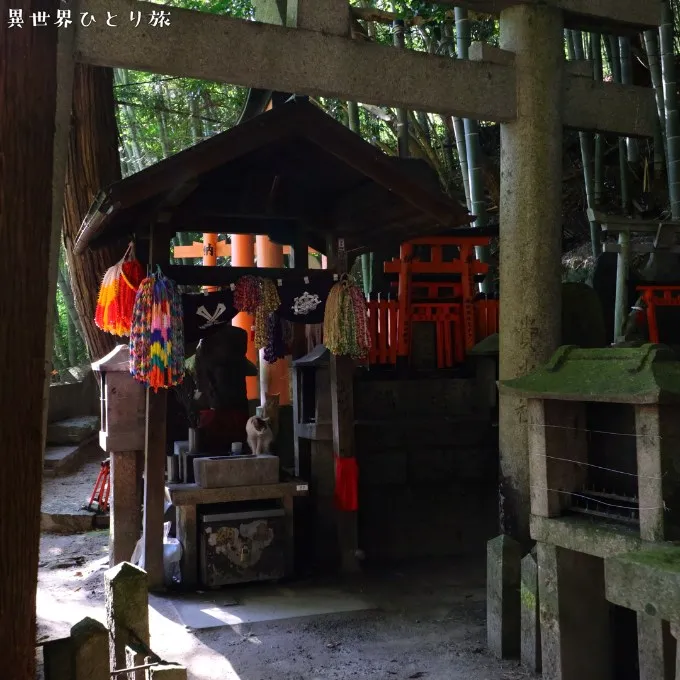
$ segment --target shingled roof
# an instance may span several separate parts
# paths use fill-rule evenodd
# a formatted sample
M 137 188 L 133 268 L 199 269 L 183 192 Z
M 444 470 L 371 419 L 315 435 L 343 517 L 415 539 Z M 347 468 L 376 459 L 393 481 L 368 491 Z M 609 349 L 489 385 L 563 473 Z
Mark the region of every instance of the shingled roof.
M 396 244 L 414 236 L 442 232 L 471 222 L 472 218 L 464 207 L 441 191 L 435 174 L 425 162 L 391 158 L 312 104 L 295 98 L 107 187 L 98 195 L 82 225 L 76 244 L 76 253 L 135 235 L 144 237 L 153 223 L 171 232 L 186 231 L 268 234 L 277 243 L 291 243 L 296 230 L 303 229 L 311 246 L 324 253 L 328 234 L 344 238 L 348 252 L 364 251 L 382 243 Z

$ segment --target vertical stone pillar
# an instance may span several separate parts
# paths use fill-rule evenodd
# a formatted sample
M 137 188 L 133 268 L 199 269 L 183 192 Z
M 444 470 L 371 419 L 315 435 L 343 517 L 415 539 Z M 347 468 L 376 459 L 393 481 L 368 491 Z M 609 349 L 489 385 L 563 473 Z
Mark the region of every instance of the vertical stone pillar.
M 143 570 L 127 562 L 123 562 L 105 572 L 105 594 L 107 622 L 109 633 L 109 657 L 112 670 L 127 668 L 126 648 L 136 646 L 138 640 L 148 647 L 149 638 L 147 575 Z
M 520 595 L 521 617 L 521 661 L 524 668 L 535 673 L 541 673 L 541 638 L 539 608 L 538 571 L 536 556 L 531 552 L 523 558 L 521 564 L 521 582 Z
M 605 596 L 603 559 L 539 542 L 537 546 L 542 658 L 543 677 L 553 680 L 612 680 L 612 643 L 610 629 L 610 608 Z
M 563 63 L 563 21 L 561 11 L 546 6 L 518 5 L 501 12 L 500 48 L 514 52 L 517 84 L 517 120 L 501 125 L 500 276 L 500 379 L 510 379 L 525 374 L 547 360 L 558 346 L 560 337 L 561 300 L 562 124 Z M 526 402 L 501 394 L 499 404 L 499 434 L 501 477 L 501 522 L 503 531 L 523 541 L 529 539 L 529 472 L 527 449 Z
M 232 258 L 231 264 L 235 267 L 254 267 L 254 250 L 255 236 L 246 234 L 231 234 Z M 256 366 L 258 362 L 257 352 L 251 337 L 251 329 L 254 323 L 254 316 L 245 312 L 240 312 L 234 318 L 231 324 L 246 331 L 248 335 L 248 341 L 246 357 Z M 258 400 L 259 394 L 258 381 L 257 377 L 250 376 L 246 378 L 247 396 L 249 401 Z
M 680 623 L 676 622 L 670 622 L 670 630 L 672 635 L 676 641 L 676 656 L 675 679 L 677 680 L 680 676 Z
M 108 632 L 103 624 L 91 618 L 87 617 L 71 628 L 71 637 L 73 648 L 73 659 L 74 671 L 73 680 L 110 680 L 108 644 Z
M 675 645 L 670 630 L 669 624 L 657 616 L 650 615 L 644 612 L 637 612 L 637 632 L 638 642 L 639 676 L 640 680 L 675 680 L 675 659 L 673 653 Z
M 521 547 L 519 543 L 507 535 L 501 535 L 487 542 L 487 642 L 490 652 L 498 658 L 516 658 L 520 651 L 520 579 Z
M 141 454 L 137 451 L 126 451 L 124 452 L 112 452 L 110 456 L 111 466 L 111 480 L 113 491 L 111 502 L 111 524 L 109 541 L 110 555 L 110 566 L 114 566 L 121 562 L 130 560 L 141 532 L 142 524 L 142 512 L 138 481 L 142 475 Z

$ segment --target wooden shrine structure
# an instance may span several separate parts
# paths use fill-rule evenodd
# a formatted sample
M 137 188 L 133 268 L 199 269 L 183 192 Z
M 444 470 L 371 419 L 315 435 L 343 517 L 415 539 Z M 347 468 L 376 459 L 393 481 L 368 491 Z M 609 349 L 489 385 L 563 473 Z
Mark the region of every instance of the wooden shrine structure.
M 138 256 L 181 285 L 226 286 L 246 275 L 266 276 L 275 280 L 308 277 L 329 277 L 346 271 L 351 257 L 385 243 L 398 243 L 418 235 L 448 231 L 472 220 L 464 208 L 440 192 L 436 181 L 419 162 L 390 158 L 307 101 L 293 99 L 162 161 L 103 190 L 92 205 L 76 244 L 76 251 L 135 238 Z M 291 246 L 292 268 L 275 268 L 169 265 L 170 241 L 178 231 L 190 231 L 265 234 L 274 242 Z M 162 541 L 166 435 L 167 392 L 148 391 L 146 399 L 146 424 L 144 516 L 145 563 L 152 589 L 162 585 Z M 352 388 L 354 362 L 346 356 L 331 358 L 331 381 L 333 449 L 340 456 L 353 457 L 353 423 Z M 307 269 L 307 253 L 310 246 L 328 257 L 328 270 Z M 355 545 L 341 546 L 346 565 L 354 560 Z M 125 518 L 116 519 L 114 506 L 113 524 L 129 525 Z M 295 358 L 307 352 L 301 343 Z
M 527 373 L 550 358 L 559 343 L 560 306 L 563 128 L 605 132 L 627 137 L 655 137 L 658 124 L 654 89 L 595 81 L 588 63 L 564 61 L 564 27 L 622 36 L 661 26 L 662 0 L 439 0 L 443 3 L 501 15 L 499 49 L 475 43 L 467 60 L 403 50 L 360 39 L 347 0 L 255 0 L 258 22 L 133 0 L 70 0 L 64 6 L 97 19 L 85 29 L 78 20 L 61 29 L 52 23 L 40 31 L 2 29 L 2 49 L 18 57 L 22 69 L 3 82 L 10 113 L 0 124 L 4 165 L 17 171 L 3 176 L 4 196 L 20 197 L 7 202 L 0 219 L 7 262 L 16 263 L 25 284 L 3 319 L 23 332 L 3 336 L 2 355 L 12 357 L 4 372 L 5 407 L 9 410 L 17 393 L 24 394 L 23 409 L 2 425 L 8 468 L 22 471 L 3 487 L 15 493 L 0 495 L 0 515 L 8 527 L 22 527 L 6 534 L 23 563 L 8 561 L 3 595 L 12 591 L 6 618 L 12 621 L 13 642 L 6 660 L 7 674 L 28 666 L 25 643 L 33 634 L 30 618 L 17 603 L 33 601 L 39 529 L 38 503 L 45 424 L 40 366 L 48 364 L 57 269 L 75 63 L 121 68 L 431 112 L 500 123 L 501 129 L 500 218 L 503 255 L 500 270 L 501 306 L 500 379 L 511 379 Z M 167 256 L 173 217 L 188 229 L 197 213 L 177 215 L 199 173 L 178 167 L 176 156 L 116 186 L 119 195 L 97 216 L 81 246 L 91 239 L 93 247 L 106 222 L 119 224 L 112 238 L 140 230 L 149 239 L 151 260 Z M 524 399 L 504 393 L 500 399 L 500 437 L 502 530 L 526 542 L 529 536 L 528 434 Z M 374 160 L 365 154 L 373 176 L 368 184 L 400 177 L 389 189 L 402 197 L 406 176 L 387 170 L 388 160 Z M 142 185 L 155 178 L 172 214 L 165 223 L 147 202 L 146 212 L 137 210 L 153 192 Z M 162 502 L 152 494 L 162 486 L 155 477 L 148 490 L 154 510 L 147 540 L 160 546 Z M 332 212 L 337 218 L 330 233 L 335 245 L 346 224 L 346 198 L 336 194 Z M 127 19 L 131 12 L 147 17 L 163 11 L 170 25 L 137 27 Z M 356 248 L 375 222 L 342 236 L 347 253 Z M 225 268 L 211 267 L 203 270 L 203 280 L 185 270 L 188 281 L 209 286 Z M 157 440 L 149 436 L 148 462 L 162 476 Z M 147 563 L 153 586 L 161 573 L 160 554 Z M 340 440 L 341 426 L 334 433 L 340 456 L 351 453 L 351 441 Z M 437 198 L 446 225 L 456 208 Z M 151 415 L 163 416 L 162 398 L 149 400 Z M 29 121 L 34 134 L 19 135 L 16 122 Z M 343 362 L 335 361 L 330 374 L 341 380 Z M 305 245 L 314 247 L 326 234 L 318 231 Z M 36 378 L 27 385 L 27 365 L 36 366 Z M 329 250 L 329 267 L 338 267 L 335 247 Z M 197 230 L 212 229 L 204 211 Z M 116 29 L 105 24 L 108 14 L 119 18 Z M 253 233 L 240 222 L 227 230 Z M 416 192 L 428 197 L 431 192 L 415 184 Z M 162 168 L 178 171 L 172 180 Z M 392 238 L 409 239 L 404 230 Z M 427 223 L 440 220 L 429 213 Z

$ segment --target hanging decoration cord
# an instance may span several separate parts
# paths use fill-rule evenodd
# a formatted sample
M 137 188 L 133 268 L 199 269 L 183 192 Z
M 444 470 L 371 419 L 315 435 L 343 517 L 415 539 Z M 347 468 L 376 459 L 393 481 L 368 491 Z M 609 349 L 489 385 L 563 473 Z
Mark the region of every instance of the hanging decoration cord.
M 355 359 L 364 359 L 370 349 L 370 336 L 368 332 L 366 320 L 367 316 L 367 306 L 363 294 L 349 277 L 344 277 L 331 288 L 327 301 L 324 319 L 324 343 L 331 353 L 335 355 L 348 355 Z
M 270 316 L 278 309 L 281 303 L 276 285 L 272 279 L 262 279 L 261 284 L 261 291 L 260 302 L 256 309 L 255 318 L 255 335 L 254 339 L 255 345 L 258 350 L 264 348 L 270 344 L 271 338 Z

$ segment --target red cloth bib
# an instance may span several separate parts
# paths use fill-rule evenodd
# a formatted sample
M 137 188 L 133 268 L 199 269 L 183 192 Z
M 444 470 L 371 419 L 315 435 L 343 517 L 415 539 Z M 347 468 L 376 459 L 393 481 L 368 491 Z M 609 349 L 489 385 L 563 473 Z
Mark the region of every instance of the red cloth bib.
M 335 505 L 338 510 L 345 512 L 358 511 L 358 465 L 355 457 L 341 457 L 335 456 L 335 488 L 334 493 Z

